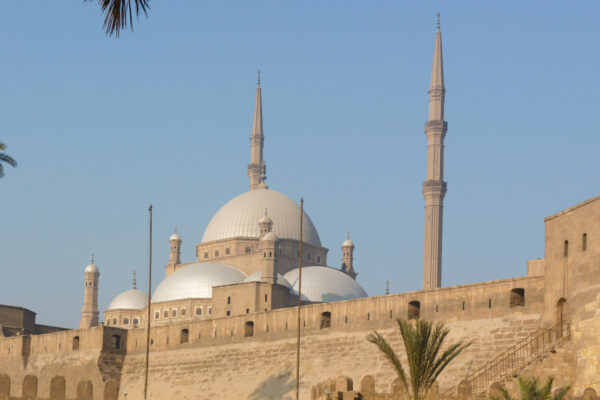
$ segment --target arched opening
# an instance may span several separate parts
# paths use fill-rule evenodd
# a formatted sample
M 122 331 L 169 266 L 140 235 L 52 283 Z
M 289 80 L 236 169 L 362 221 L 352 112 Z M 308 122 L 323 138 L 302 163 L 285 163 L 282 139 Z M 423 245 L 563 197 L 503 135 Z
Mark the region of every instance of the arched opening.
M 321 313 L 320 325 L 320 329 L 323 329 L 331 327 L 331 313 L 327 311 L 328 312 L 325 312 Z
M 565 258 L 568 257 L 568 249 L 569 245 L 568 240 L 565 240 L 564 245 L 564 256 Z
M 5 374 L 0 374 L 0 399 L 6 399 L 10 398 L 10 393 L 11 381 L 9 376 Z
M 74 336 L 72 340 L 72 350 L 79 350 L 80 342 L 80 337 L 78 336 Z
M 30 375 L 26 375 L 24 378 L 22 388 L 22 400 L 33 400 L 37 398 L 38 380 L 36 376 Z
M 488 308 L 492 308 L 492 299 L 490 299 L 492 298 L 488 299 Z
M 586 251 L 587 247 L 587 235 L 585 232 L 582 236 L 582 251 Z
M 105 384 L 103 400 L 118 400 L 118 386 L 115 380 L 112 379 L 108 379 Z
M 557 337 L 561 339 L 564 335 L 565 323 L 567 318 L 566 313 L 566 298 L 560 298 L 557 303 L 556 308 L 556 317 Z
M 525 290 L 522 288 L 516 288 L 511 290 L 510 295 L 510 308 L 520 307 L 524 307 L 525 305 Z
M 120 350 L 121 348 L 121 336 L 119 335 L 112 335 L 111 342 L 111 348 L 114 350 Z
M 189 339 L 189 330 L 187 329 L 182 329 L 180 333 L 180 344 L 187 343 L 188 343 Z
M 413 319 L 417 319 L 420 318 L 420 302 L 418 301 L 411 301 L 408 306 L 408 318 L 409 320 Z
M 93 386 L 91 381 L 87 380 L 83 381 L 80 381 L 77 386 L 77 400 L 93 400 Z
M 466 308 L 466 303 L 464 300 L 462 303 L 462 310 L 465 310 Z
M 254 334 L 254 322 L 252 321 L 248 321 L 246 322 L 245 323 L 244 332 L 244 336 L 247 337 L 252 337 Z
M 65 395 L 66 381 L 63 376 L 56 376 L 51 379 L 50 388 L 50 398 L 53 400 L 65 400 Z M 2 398 L 1 394 L 0 398 Z

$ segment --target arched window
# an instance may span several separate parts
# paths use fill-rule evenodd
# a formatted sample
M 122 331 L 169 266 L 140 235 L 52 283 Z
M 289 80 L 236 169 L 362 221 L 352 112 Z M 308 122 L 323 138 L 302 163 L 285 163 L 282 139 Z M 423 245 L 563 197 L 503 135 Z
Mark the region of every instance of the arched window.
M 160 313 L 161 312 L 157 311 L 155 313 L 155 320 L 158 320 L 160 317 Z
M 79 350 L 80 342 L 80 337 L 78 336 L 74 336 L 72 342 L 72 349 L 75 350 Z
M 117 323 L 117 319 L 115 318 L 113 318 L 113 325 L 116 325 Z
M 268 294 L 265 294 L 265 302 L 268 302 Z
M 569 246 L 568 240 L 565 240 L 564 245 L 564 256 L 565 258 L 568 257 L 568 244 Z
M 391 309 L 389 312 L 389 318 L 392 319 L 393 317 L 393 313 Z
M 209 258 L 209 253 L 208 252 L 204 252 L 204 257 L 205 259 Z
M 129 323 L 129 318 L 124 318 L 123 320 L 123 324 L 126 325 L 130 324 Z
M 321 313 L 320 325 L 320 329 L 323 329 L 331 327 L 331 313 L 327 311 L 328 312 L 325 312 Z
M 225 250 L 225 254 L 228 255 L 230 255 L 230 248 L 226 248 Z
M 244 336 L 247 337 L 252 337 L 254 333 L 254 322 L 252 321 L 248 321 L 245 323 Z
M 112 335 L 111 342 L 111 348 L 114 350 L 120 350 L 121 348 L 121 336 L 119 335 Z
M 435 309 L 436 312 L 439 312 L 439 305 L 436 304 Z
M 202 315 L 202 311 L 203 311 L 202 307 L 197 307 L 196 310 L 196 314 L 197 316 L 201 316 Z
M 525 305 L 525 290 L 522 288 L 516 288 L 511 290 L 510 297 L 510 306 L 511 308 L 520 307 L 524 307 Z
M 465 310 L 466 308 L 466 303 L 464 300 L 462 303 L 462 310 Z
M 587 247 L 587 235 L 585 232 L 582 236 L 582 251 L 586 251 Z
M 227 304 L 231 304 L 231 298 L 229 295 L 227 298 Z
M 134 318 L 133 320 L 133 324 L 137 326 L 139 324 L 139 320 L 138 318 Z
M 251 248 L 250 247 L 246 247 L 245 249 L 245 253 L 250 253 L 251 252 Z
M 492 299 L 488 299 L 488 308 L 492 308 Z
M 560 339 L 563 337 L 565 326 L 565 322 L 567 318 L 566 313 L 566 299 L 560 298 L 557 303 L 556 310 L 556 327 L 557 335 Z
M 420 318 L 420 302 L 418 301 L 411 301 L 408 306 L 408 319 L 416 319 Z
M 181 344 L 186 343 L 188 343 L 189 339 L 189 330 L 187 329 L 182 329 L 180 333 L 180 342 Z

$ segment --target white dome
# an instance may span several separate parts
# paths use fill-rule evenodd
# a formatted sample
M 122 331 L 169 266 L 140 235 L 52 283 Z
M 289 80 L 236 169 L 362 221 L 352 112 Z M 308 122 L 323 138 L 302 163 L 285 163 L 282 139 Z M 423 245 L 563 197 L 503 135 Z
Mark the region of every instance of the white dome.
M 108 306 L 107 310 L 126 309 L 131 309 L 140 310 L 146 307 L 147 303 L 147 295 L 141 291 L 136 289 L 130 289 L 120 294 L 114 298 Z
M 94 264 L 93 263 L 86 266 L 84 271 L 86 272 L 90 272 L 99 273 L 99 271 L 98 267 Z
M 186 265 L 177 270 L 163 280 L 156 289 L 152 297 L 152 303 L 191 298 L 212 298 L 212 287 L 217 286 L 238 283 L 242 282 L 246 278 L 246 274 L 229 265 L 211 262 L 203 262 Z
M 169 241 L 177 240 L 181 240 L 181 239 L 180 235 L 176 232 L 174 234 L 173 233 L 169 239 Z
M 350 247 L 354 246 L 354 243 L 349 239 L 346 240 L 342 243 L 342 247 Z
M 262 271 L 256 271 L 248 276 L 244 281 L 245 282 L 261 281 L 262 279 Z M 293 289 L 291 284 L 284 278 L 284 276 L 279 273 L 277 273 L 277 284 L 285 287 L 291 290 Z
M 279 238 L 300 240 L 300 208 L 298 204 L 288 197 L 276 191 L 268 189 L 256 189 L 239 195 L 224 205 L 212 218 L 205 231 L 202 242 L 206 242 L 237 237 L 243 237 L 258 238 L 260 234 L 259 220 L 264 216 L 264 210 L 268 208 L 268 216 L 273 220 L 273 230 Z M 321 247 L 321 242 L 317 231 L 308 215 L 304 212 L 303 227 L 303 241 Z
M 353 279 L 344 273 L 337 269 L 321 266 L 302 267 L 302 299 L 314 302 L 328 302 L 360 298 L 368 296 L 362 287 Z M 298 268 L 285 273 L 284 277 L 293 287 L 292 293 L 298 295 Z

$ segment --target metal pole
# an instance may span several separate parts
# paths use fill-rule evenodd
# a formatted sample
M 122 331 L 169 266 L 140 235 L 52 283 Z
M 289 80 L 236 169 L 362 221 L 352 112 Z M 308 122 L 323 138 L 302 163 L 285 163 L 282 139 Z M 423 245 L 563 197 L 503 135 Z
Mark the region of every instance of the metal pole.
M 151 287 L 152 275 L 152 212 L 153 208 L 151 204 L 148 209 L 149 213 L 149 255 L 148 278 L 148 301 L 147 308 L 148 306 L 147 319 L 147 332 L 146 349 L 145 372 L 144 395 L 144 399 L 147 400 L 148 384 L 149 362 L 150 331 L 151 309 L 151 293 L 152 285 Z
M 299 263 L 298 305 L 297 326 L 297 352 L 296 356 L 297 360 L 296 367 L 296 400 L 299 400 L 300 374 L 300 349 L 301 327 L 301 294 L 302 274 L 303 252 L 303 205 L 304 201 L 301 197 L 300 220 L 300 240 Z

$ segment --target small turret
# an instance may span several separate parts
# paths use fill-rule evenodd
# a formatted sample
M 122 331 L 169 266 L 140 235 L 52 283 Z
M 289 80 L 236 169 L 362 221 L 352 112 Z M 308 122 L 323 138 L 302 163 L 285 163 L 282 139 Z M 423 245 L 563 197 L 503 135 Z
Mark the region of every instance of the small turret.
M 347 239 L 343 242 L 341 247 L 342 253 L 342 265 L 341 270 L 348 275 L 354 279 L 356 279 L 357 274 L 354 269 L 353 264 L 353 252 L 355 247 L 354 243 L 350 239 L 350 234 L 348 233 Z
M 182 240 L 180 236 L 177 231 L 177 228 L 175 228 L 174 232 L 169 239 L 170 247 L 170 253 L 169 262 L 167 266 L 165 266 L 166 274 L 167 276 L 176 270 L 177 265 L 181 264 L 180 257 L 181 246 Z
M 83 307 L 81 312 L 80 329 L 84 329 L 96 326 L 98 326 L 99 322 L 98 299 L 98 284 L 100 273 L 98 268 L 94 263 L 94 256 L 92 253 L 91 263 L 84 268 L 84 298 Z
M 263 236 L 261 240 L 261 246 L 263 253 L 263 269 L 262 280 L 266 282 L 272 283 L 276 283 L 276 279 L 278 270 L 278 262 L 276 252 L 276 242 L 278 241 L 278 237 L 274 232 L 270 231 Z
M 262 239 L 266 234 L 272 230 L 273 223 L 272 219 L 268 216 L 267 211 L 267 209 L 265 209 L 265 215 L 261 217 L 259 221 L 260 233 L 260 239 Z

